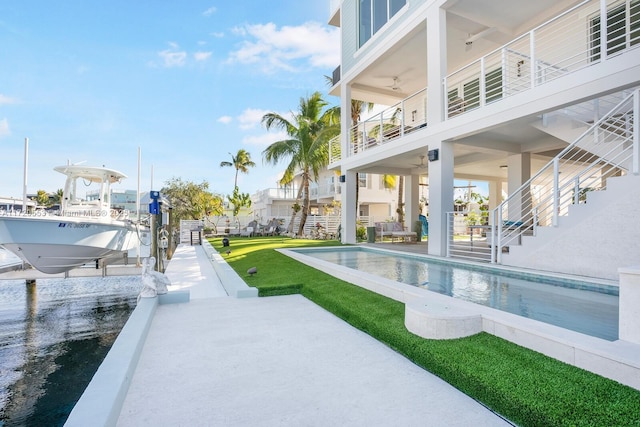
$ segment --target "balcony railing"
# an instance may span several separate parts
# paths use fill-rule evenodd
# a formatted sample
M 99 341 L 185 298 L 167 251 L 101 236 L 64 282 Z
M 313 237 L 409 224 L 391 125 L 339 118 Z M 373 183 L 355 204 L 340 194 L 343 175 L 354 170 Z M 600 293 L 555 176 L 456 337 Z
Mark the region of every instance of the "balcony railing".
M 349 154 L 350 155 L 381 145 L 410 133 L 426 126 L 426 96 L 427 90 L 423 89 L 407 98 L 364 121 L 360 122 L 351 128 L 349 132 L 350 137 Z M 334 153 L 331 152 L 332 159 Z
M 517 94 L 602 61 L 608 57 L 640 45 L 640 2 L 636 0 L 587 0 L 564 13 L 524 34 L 513 41 L 447 76 L 443 82 L 446 94 L 444 110 L 448 118 L 463 114 L 503 98 Z
M 598 63 L 627 50 L 640 46 L 640 0 L 587 0 L 528 32 L 500 48 L 495 50 L 445 77 L 443 84 L 446 94 L 443 107 L 446 120 L 474 110 L 489 104 L 534 88 L 560 77 Z M 426 126 L 426 111 L 427 89 L 424 89 L 351 128 L 349 132 L 349 151 L 345 154 L 349 156 L 386 143 Z M 330 160 L 334 163 L 341 158 L 340 141 L 336 139 L 330 143 Z
M 312 184 L 309 190 L 311 200 L 312 199 L 333 198 L 335 195 L 340 193 L 341 186 L 333 184 L 324 184 L 322 185 Z
M 295 199 L 299 190 L 291 188 L 267 188 L 269 189 L 262 190 L 257 193 L 256 202 L 265 202 L 271 199 L 295 200 Z

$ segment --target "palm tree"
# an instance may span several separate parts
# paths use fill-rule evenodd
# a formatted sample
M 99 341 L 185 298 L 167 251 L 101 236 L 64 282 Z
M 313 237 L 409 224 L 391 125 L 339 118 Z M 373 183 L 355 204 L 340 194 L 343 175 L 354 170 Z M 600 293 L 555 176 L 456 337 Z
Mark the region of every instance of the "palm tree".
M 234 189 L 237 188 L 237 180 L 239 172 L 248 173 L 248 168 L 257 166 L 251 159 L 250 153 L 243 149 L 239 149 L 235 156 L 229 153 L 232 159 L 232 162 L 224 161 L 220 162 L 220 167 L 234 167 L 236 171 L 235 174 L 234 185 Z
M 54 193 L 53 198 L 53 203 L 55 204 L 59 204 L 62 202 L 63 194 L 64 194 L 63 189 L 60 188 Z
M 302 178 L 301 187 L 303 199 L 301 206 L 301 220 L 297 234 L 302 235 L 309 209 L 310 202 L 309 193 L 309 182 L 317 179 L 319 171 L 328 165 L 329 160 L 328 149 L 328 142 L 331 138 L 339 133 L 339 123 L 340 111 L 339 107 L 332 107 L 322 111 L 328 104 L 319 92 L 315 92 L 308 98 L 301 98 L 298 113 L 292 113 L 292 120 L 287 119 L 276 113 L 267 113 L 262 118 L 262 123 L 268 131 L 274 128 L 284 130 L 290 138 L 274 142 L 263 151 L 263 157 L 266 163 L 276 164 L 281 160 L 288 159 L 289 163 L 286 168 L 284 176 L 289 177 L 295 176 L 299 172 Z M 293 206 L 300 206 L 300 195 Z M 294 208 L 291 221 L 292 225 L 296 213 Z
M 360 122 L 362 112 L 371 112 L 375 104 L 369 102 L 353 99 L 351 99 L 351 108 L 350 112 L 351 120 L 351 126 L 349 130 L 350 135 L 354 126 Z M 356 221 L 359 215 L 358 209 L 359 205 L 359 173 L 356 172 L 355 180 L 356 180 L 355 204 L 356 210 Z M 329 87 L 333 86 L 333 80 L 332 76 L 324 75 L 325 79 Z M 359 131 L 355 138 L 351 139 L 356 146 L 361 138 Z

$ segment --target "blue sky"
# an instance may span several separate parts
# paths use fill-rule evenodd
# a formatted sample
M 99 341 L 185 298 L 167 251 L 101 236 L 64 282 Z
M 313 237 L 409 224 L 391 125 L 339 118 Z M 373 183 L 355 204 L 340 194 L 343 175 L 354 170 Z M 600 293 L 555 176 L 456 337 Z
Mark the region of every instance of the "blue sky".
M 130 176 L 119 188 L 135 189 L 137 184 L 137 151 L 141 147 L 141 190 L 156 189 L 173 177 L 195 182 L 208 181 L 213 192 L 228 195 L 232 190 L 235 169 L 218 167 L 240 148 L 247 149 L 258 166 L 239 176 L 240 190 L 249 193 L 274 186 L 285 165 L 263 165 L 262 152 L 266 146 L 284 136 L 266 132 L 259 122 L 263 114 L 273 111 L 283 114 L 296 109 L 300 99 L 318 90 L 326 94 L 326 78 L 339 63 L 339 37 L 337 28 L 328 26 L 329 2 L 325 0 L 295 0 L 218 2 L 214 1 L 126 0 L 93 1 L 81 0 L 0 1 L 0 196 L 22 196 L 24 137 L 29 137 L 28 192 L 54 191 L 63 186 L 64 177 L 52 169 L 68 162 L 110 166 Z M 338 98 L 325 95 L 330 104 L 339 104 Z

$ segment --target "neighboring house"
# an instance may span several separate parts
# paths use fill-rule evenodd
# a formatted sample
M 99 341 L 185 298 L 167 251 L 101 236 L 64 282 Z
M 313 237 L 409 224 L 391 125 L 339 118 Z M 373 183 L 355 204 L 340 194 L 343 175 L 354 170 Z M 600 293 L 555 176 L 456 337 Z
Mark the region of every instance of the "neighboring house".
M 364 173 L 359 176 L 360 189 L 358 199 L 359 208 L 358 217 L 368 224 L 373 224 L 374 221 L 383 221 L 388 220 L 396 216 L 395 210 L 397 206 L 397 188 L 385 189 L 381 175 Z M 282 218 L 288 225 L 292 212 L 292 207 L 296 200 L 301 179 L 300 177 L 296 177 L 291 185 L 279 188 L 270 188 L 259 191 L 252 196 L 252 206 L 254 216 L 264 222 L 271 218 Z M 340 215 L 340 207 L 342 203 L 340 176 L 333 171 L 325 169 L 320 172 L 317 180 L 310 183 L 310 216 L 323 216 Z
M 639 140 L 637 125 L 640 105 L 635 89 L 640 83 L 640 0 L 594 0 L 581 2 L 564 0 L 331 0 L 330 24 L 341 28 L 341 63 L 334 73 L 331 94 L 341 97 L 342 133 L 330 146 L 330 169 L 341 173 L 342 241 L 353 244 L 356 238 L 355 205 L 356 175 L 389 174 L 404 176 L 405 226 L 417 221 L 420 199 L 420 179 L 428 179 L 429 238 L 428 254 L 450 257 L 449 244 L 454 238 L 449 214 L 454 210 L 454 179 L 488 181 L 492 228 L 486 241 L 496 250 L 487 251 L 487 260 L 504 264 L 611 279 L 616 279 L 618 268 L 636 264 L 640 258 L 640 224 L 633 218 L 640 207 Z M 352 99 L 388 106 L 383 112 L 350 127 L 349 107 Z M 502 189 L 510 195 L 503 201 Z

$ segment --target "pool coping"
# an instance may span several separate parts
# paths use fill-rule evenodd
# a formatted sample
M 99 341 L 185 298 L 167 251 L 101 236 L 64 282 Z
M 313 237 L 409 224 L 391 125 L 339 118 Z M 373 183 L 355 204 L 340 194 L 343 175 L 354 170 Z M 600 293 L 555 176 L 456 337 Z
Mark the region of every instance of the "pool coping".
M 640 390 L 640 345 L 620 340 L 609 341 L 541 322 L 470 302 L 457 299 L 431 291 L 377 276 L 304 255 L 294 249 L 275 249 L 279 252 L 291 258 L 348 282 L 403 303 L 421 299 L 437 304 L 444 304 L 469 313 L 481 315 L 483 331 L 569 364 L 581 368 Z M 402 252 L 366 247 L 367 250 L 406 255 Z M 326 251 L 327 247 L 321 248 L 304 248 L 305 251 Z M 432 259 L 433 257 L 409 254 L 413 257 Z M 602 285 L 613 285 L 603 280 Z M 349 248 L 360 249 L 357 245 Z

